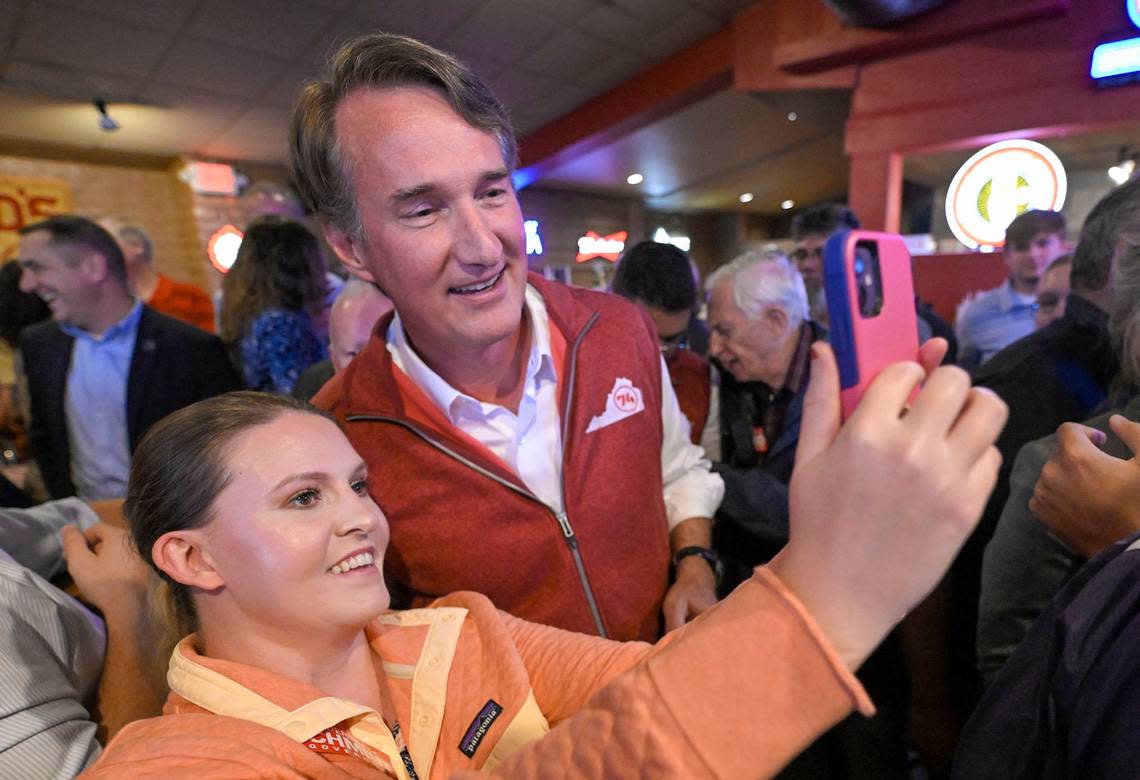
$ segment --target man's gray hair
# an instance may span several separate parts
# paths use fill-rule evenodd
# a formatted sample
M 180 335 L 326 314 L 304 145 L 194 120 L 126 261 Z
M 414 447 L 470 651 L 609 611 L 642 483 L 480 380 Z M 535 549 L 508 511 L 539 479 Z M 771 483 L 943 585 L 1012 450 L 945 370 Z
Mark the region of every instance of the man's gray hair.
M 135 225 L 122 225 L 117 231 L 117 236 L 121 242 L 135 244 L 141 248 L 143 257 L 147 263 L 153 262 L 153 243 L 148 233 L 140 227 Z
M 326 78 L 305 84 L 294 104 L 290 134 L 292 169 L 295 185 L 306 207 L 321 220 L 358 237 L 363 237 L 351 184 L 352 171 L 337 142 L 335 115 L 339 102 L 357 89 L 420 85 L 437 89 L 468 124 L 492 134 L 498 141 L 506 167 L 513 169 L 517 163 L 517 144 L 506 110 L 483 81 L 455 57 L 411 38 L 387 33 L 376 33 L 349 41 L 332 57 Z
M 1136 236 L 1126 246 L 1117 259 L 1117 276 L 1114 288 L 1112 308 L 1110 313 L 1109 330 L 1120 361 L 1120 371 L 1117 381 L 1120 388 L 1130 394 L 1140 393 L 1140 236 Z
M 723 282 L 731 282 L 734 304 L 750 319 L 757 319 L 767 306 L 778 305 L 788 316 L 790 324 L 793 328 L 809 318 L 808 298 L 803 280 L 799 272 L 783 253 L 774 249 L 767 248 L 747 251 L 713 272 L 706 281 L 705 288 L 709 293 Z

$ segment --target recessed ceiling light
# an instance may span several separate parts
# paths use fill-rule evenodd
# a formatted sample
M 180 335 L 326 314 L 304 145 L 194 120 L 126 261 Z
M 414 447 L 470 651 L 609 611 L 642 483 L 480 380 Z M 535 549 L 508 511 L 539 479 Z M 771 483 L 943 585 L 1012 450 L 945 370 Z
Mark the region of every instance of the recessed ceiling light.
M 739 196 L 740 203 L 748 203 L 752 201 L 754 197 L 753 193 L 747 192 L 743 193 Z
M 786 210 L 790 210 L 795 206 L 795 202 L 790 199 L 786 199 L 781 202 L 781 209 Z
M 794 111 L 790 111 L 787 115 L 787 120 L 790 122 L 795 122 L 798 118 L 798 114 Z
M 644 180 L 644 176 L 639 173 L 633 173 L 627 177 L 627 183 L 631 185 L 636 185 L 642 183 Z

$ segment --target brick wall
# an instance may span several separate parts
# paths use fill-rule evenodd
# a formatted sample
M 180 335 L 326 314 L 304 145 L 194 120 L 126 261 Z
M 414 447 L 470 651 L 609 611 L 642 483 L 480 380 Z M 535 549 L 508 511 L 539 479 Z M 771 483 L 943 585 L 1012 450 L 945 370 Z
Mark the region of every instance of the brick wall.
M 205 286 L 208 282 L 204 245 L 199 239 L 193 217 L 188 187 L 169 169 L 115 165 L 0 155 L 0 174 L 23 177 L 43 177 L 66 181 L 71 187 L 75 212 L 87 216 L 116 216 L 141 226 L 151 235 L 155 246 L 155 260 L 157 269 L 173 278 Z

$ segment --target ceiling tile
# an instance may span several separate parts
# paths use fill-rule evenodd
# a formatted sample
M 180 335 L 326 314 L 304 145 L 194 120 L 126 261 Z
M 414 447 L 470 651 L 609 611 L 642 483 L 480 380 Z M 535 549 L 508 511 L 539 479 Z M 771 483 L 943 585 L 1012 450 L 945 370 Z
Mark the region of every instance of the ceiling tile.
M 554 93 L 559 85 L 552 80 L 516 67 L 502 68 L 494 77 L 485 79 L 499 100 L 512 110 L 523 110 Z
M 200 0 L 146 0 L 142 2 L 135 0 L 101 0 L 97 3 L 93 3 L 89 0 L 53 0 L 53 4 L 68 6 L 72 9 L 92 13 L 105 18 L 125 22 L 132 25 L 171 32 L 180 30 Z
M 544 13 L 552 14 L 557 17 L 571 23 L 576 23 L 600 7 L 606 7 L 610 5 L 610 0 L 528 0 L 529 4 L 539 9 Z
M 159 60 L 168 43 L 166 36 L 134 27 L 108 21 L 75 10 L 42 5 L 32 5 L 28 9 L 11 54 L 12 58 L 70 67 L 83 71 L 117 75 L 135 76 L 149 72 Z
M 309 43 L 305 51 L 301 52 L 301 57 L 310 63 L 323 67 L 336 51 L 347 41 L 367 33 L 375 31 L 371 25 L 357 17 L 347 15 L 336 18 L 333 23 L 319 31 Z
M 607 4 L 598 6 L 585 15 L 577 22 L 576 26 L 587 33 L 621 45 L 623 49 L 627 48 L 646 38 L 650 33 L 658 30 L 665 25 L 654 21 L 651 25 L 628 10 L 619 6 Z
M 231 0 L 203 0 L 186 29 L 186 34 L 202 39 L 227 44 L 237 48 L 255 51 L 282 59 L 292 58 L 297 51 L 304 51 L 322 29 L 330 24 L 330 16 L 327 11 L 296 0 L 244 0 L 238 3 Z
M 24 16 L 24 0 L 14 0 L 6 13 L 0 13 L 0 64 L 15 40 L 17 28 L 15 23 Z
M 186 86 L 208 92 L 242 98 L 258 98 L 274 79 L 285 70 L 286 65 L 252 52 L 240 51 L 230 46 L 189 38 L 181 38 L 170 51 L 154 75 L 154 82 L 177 86 Z
M 495 51 L 471 49 L 456 45 L 450 45 L 446 47 L 446 51 L 459 59 L 472 70 L 482 79 L 492 79 L 505 69 L 515 67 L 515 63 L 496 59 L 509 53 L 502 50 Z
M 721 29 L 722 25 L 714 18 L 704 13 L 690 10 L 683 13 L 666 27 L 645 40 L 644 44 L 637 47 L 655 61 L 660 61 L 706 38 Z
M 537 113 L 525 107 L 515 110 L 511 109 L 510 114 L 512 126 L 517 137 L 521 138 L 545 124 L 545 116 Z
M 724 23 L 728 23 L 741 11 L 750 6 L 755 4 L 756 0 L 687 0 L 692 6 L 708 13 Z
M 593 13 L 596 9 L 609 7 L 612 5 L 611 0 L 528 0 L 529 5 L 533 6 L 547 14 L 551 14 L 574 25 Z
M 309 0 L 314 4 L 326 9 L 336 11 L 343 11 L 361 0 Z
M 613 0 L 613 4 L 626 10 L 635 16 L 643 20 L 646 24 L 658 27 L 676 22 L 682 15 L 691 10 L 687 0 Z
M 565 83 L 576 83 L 600 61 L 605 59 L 613 47 L 612 44 L 574 29 L 564 29 L 556 33 L 517 64 L 523 67 L 541 73 Z
M 402 34 L 429 41 L 441 40 L 458 26 L 465 16 L 480 4 L 483 0 L 431 0 L 384 2 L 366 0 L 354 8 L 354 15 L 365 22 L 369 29 Z
M 536 118 L 541 118 L 541 122 L 544 124 L 566 114 L 583 103 L 592 96 L 590 92 L 579 88 L 565 88 L 558 91 L 546 99 L 533 104 L 532 108 Z
M 321 68 L 316 65 L 301 63 L 289 68 L 269 86 L 262 96 L 261 103 L 278 108 L 291 109 L 293 102 L 303 83 L 307 81 L 319 78 L 321 74 Z
M 287 138 L 288 118 L 285 112 L 278 109 L 255 107 L 247 112 L 220 135 L 211 139 L 197 151 L 200 155 L 207 156 L 284 164 L 288 159 L 288 147 Z
M 627 80 L 651 64 L 647 59 L 632 52 L 616 50 L 603 57 L 595 66 L 578 77 L 577 85 L 595 94 L 600 94 L 609 90 Z
M 564 25 L 563 21 L 537 7 L 508 0 L 489 0 L 467 16 L 460 25 L 445 38 L 443 44 L 446 49 L 454 48 L 470 53 L 478 53 L 482 56 L 506 64 L 515 63 L 531 52 L 556 30 Z
M 67 67 L 21 61 L 15 61 L 8 64 L 0 84 L 19 91 L 30 92 L 59 99 L 86 102 L 98 97 L 114 103 L 137 100 L 141 79 L 106 75 L 77 71 Z

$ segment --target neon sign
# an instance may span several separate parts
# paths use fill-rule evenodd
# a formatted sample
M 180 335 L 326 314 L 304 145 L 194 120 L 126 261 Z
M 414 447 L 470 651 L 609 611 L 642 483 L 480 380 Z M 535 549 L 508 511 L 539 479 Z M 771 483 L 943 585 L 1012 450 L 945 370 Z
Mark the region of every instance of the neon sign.
M 1090 66 L 1090 76 L 1100 85 L 1110 85 L 1132 81 L 1140 77 L 1140 37 L 1100 44 L 1093 51 Z M 1140 28 L 1140 0 L 1126 0 L 1126 11 L 1133 25 Z
M 992 250 L 1003 245 L 1006 228 L 1016 216 L 1030 209 L 1060 210 L 1064 203 L 1067 190 L 1067 178 L 1061 162 L 1051 150 L 1041 144 L 1027 140 L 1009 140 L 990 145 L 971 156 L 956 173 L 949 187 L 946 200 L 946 216 L 952 232 L 963 244 L 972 249 Z
M 601 258 L 615 263 L 624 249 L 628 231 L 620 231 L 603 237 L 594 231 L 587 231 L 586 235 L 578 239 L 578 252 L 576 258 L 576 263 L 582 263 L 594 258 Z
M 526 244 L 526 255 L 542 255 L 544 251 L 540 234 L 538 232 L 539 224 L 538 220 L 525 220 L 524 225 Z
M 659 243 L 671 244 L 686 253 L 690 250 L 691 240 L 688 236 L 674 234 L 672 235 L 667 232 L 664 227 L 658 227 L 653 236 L 653 241 Z

